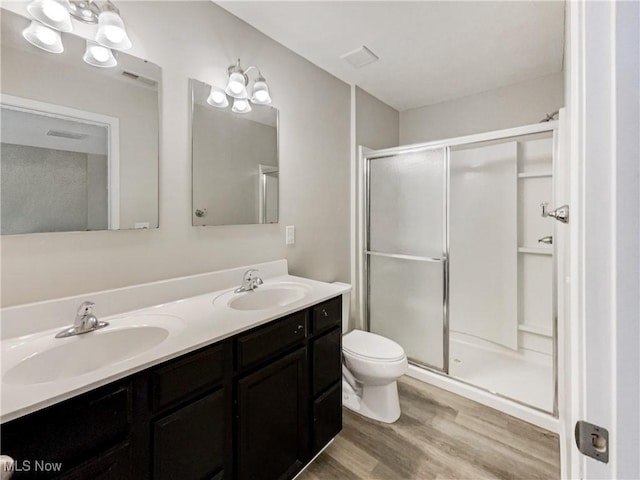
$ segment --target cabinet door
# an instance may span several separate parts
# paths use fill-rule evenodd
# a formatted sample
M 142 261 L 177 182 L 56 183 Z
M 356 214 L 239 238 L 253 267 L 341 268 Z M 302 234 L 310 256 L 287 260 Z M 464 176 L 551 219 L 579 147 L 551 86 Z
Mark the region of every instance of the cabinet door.
M 225 423 L 224 390 L 221 389 L 198 400 L 155 422 L 153 428 L 153 479 L 158 480 L 197 480 L 205 478 L 222 478 L 224 459 L 224 441 Z
M 338 382 L 317 399 L 315 401 L 313 405 L 313 455 L 317 454 L 332 439 L 342 430 L 342 409 L 341 382 Z
M 325 390 L 332 384 L 341 379 L 342 375 L 341 334 L 341 330 L 337 328 L 315 339 L 312 345 L 313 396 L 317 395 Z
M 308 433 L 309 427 L 307 383 L 306 349 L 303 348 L 243 378 L 238 381 L 238 404 L 237 408 L 238 444 L 237 466 L 238 476 L 241 480 L 248 479 L 271 480 L 290 478 L 304 465 L 308 458 Z

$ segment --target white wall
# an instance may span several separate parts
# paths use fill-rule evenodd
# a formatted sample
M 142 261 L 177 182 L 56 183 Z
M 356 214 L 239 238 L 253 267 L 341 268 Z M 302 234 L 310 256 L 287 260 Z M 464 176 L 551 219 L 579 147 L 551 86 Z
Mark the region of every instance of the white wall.
M 419 108 L 411 109 L 400 112 L 400 132 L 399 137 L 401 145 L 431 141 L 537 123 L 564 105 L 564 79 L 563 72 L 554 74 L 461 98 Z
M 286 257 L 289 261 L 291 273 L 326 281 L 349 281 L 349 161 L 350 153 L 349 120 L 350 91 L 347 85 L 290 51 L 210 2 L 118 2 L 119 7 L 134 45 L 130 53 L 162 66 L 160 160 L 160 229 L 27 235 L 2 238 L 2 302 L 5 306 L 214 270 Z M 191 164 L 189 156 L 188 119 L 189 106 L 188 78 L 196 78 L 208 83 L 224 84 L 227 69 L 239 56 L 245 66 L 257 64 L 269 83 L 274 104 L 280 111 L 281 221 L 279 225 L 267 225 L 193 228 L 191 224 Z M 296 225 L 296 245 L 284 248 L 284 225 Z

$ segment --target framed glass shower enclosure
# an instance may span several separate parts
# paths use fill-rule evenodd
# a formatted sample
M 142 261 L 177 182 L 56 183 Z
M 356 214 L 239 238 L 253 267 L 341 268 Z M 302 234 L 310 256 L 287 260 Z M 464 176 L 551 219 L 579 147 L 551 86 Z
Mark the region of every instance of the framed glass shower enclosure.
M 557 414 L 557 315 L 555 287 L 554 223 L 540 216 L 539 202 L 553 203 L 553 174 L 558 121 L 422 144 L 361 153 L 362 190 L 361 255 L 361 313 L 366 329 L 396 341 L 404 348 L 411 364 L 447 375 L 493 393 L 546 412 Z

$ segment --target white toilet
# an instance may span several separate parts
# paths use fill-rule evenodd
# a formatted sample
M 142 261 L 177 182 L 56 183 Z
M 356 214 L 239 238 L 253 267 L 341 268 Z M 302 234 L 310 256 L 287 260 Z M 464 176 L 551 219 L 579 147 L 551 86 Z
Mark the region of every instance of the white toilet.
M 348 295 L 344 295 L 343 300 L 343 309 L 347 303 L 346 316 L 343 312 L 343 334 L 342 342 L 343 364 L 343 378 L 342 383 L 343 405 L 352 410 L 364 416 L 386 423 L 394 423 L 401 415 L 397 387 L 397 379 L 407 371 L 408 365 L 407 358 L 403 348 L 395 342 L 379 335 L 359 330 L 354 330 L 344 335 L 348 328 Z

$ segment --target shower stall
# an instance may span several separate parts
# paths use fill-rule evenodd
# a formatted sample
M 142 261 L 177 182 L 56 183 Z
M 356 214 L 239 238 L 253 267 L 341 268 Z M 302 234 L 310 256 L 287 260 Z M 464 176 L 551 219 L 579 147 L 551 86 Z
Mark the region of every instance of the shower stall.
M 555 221 L 549 217 L 546 208 L 554 203 L 554 169 L 556 165 L 558 122 L 549 122 L 524 127 L 421 144 L 374 151 L 362 149 L 361 160 L 362 179 L 361 266 L 361 311 L 366 329 L 391 339 L 403 346 L 412 365 L 433 371 L 536 409 L 557 415 L 557 321 L 554 238 Z

